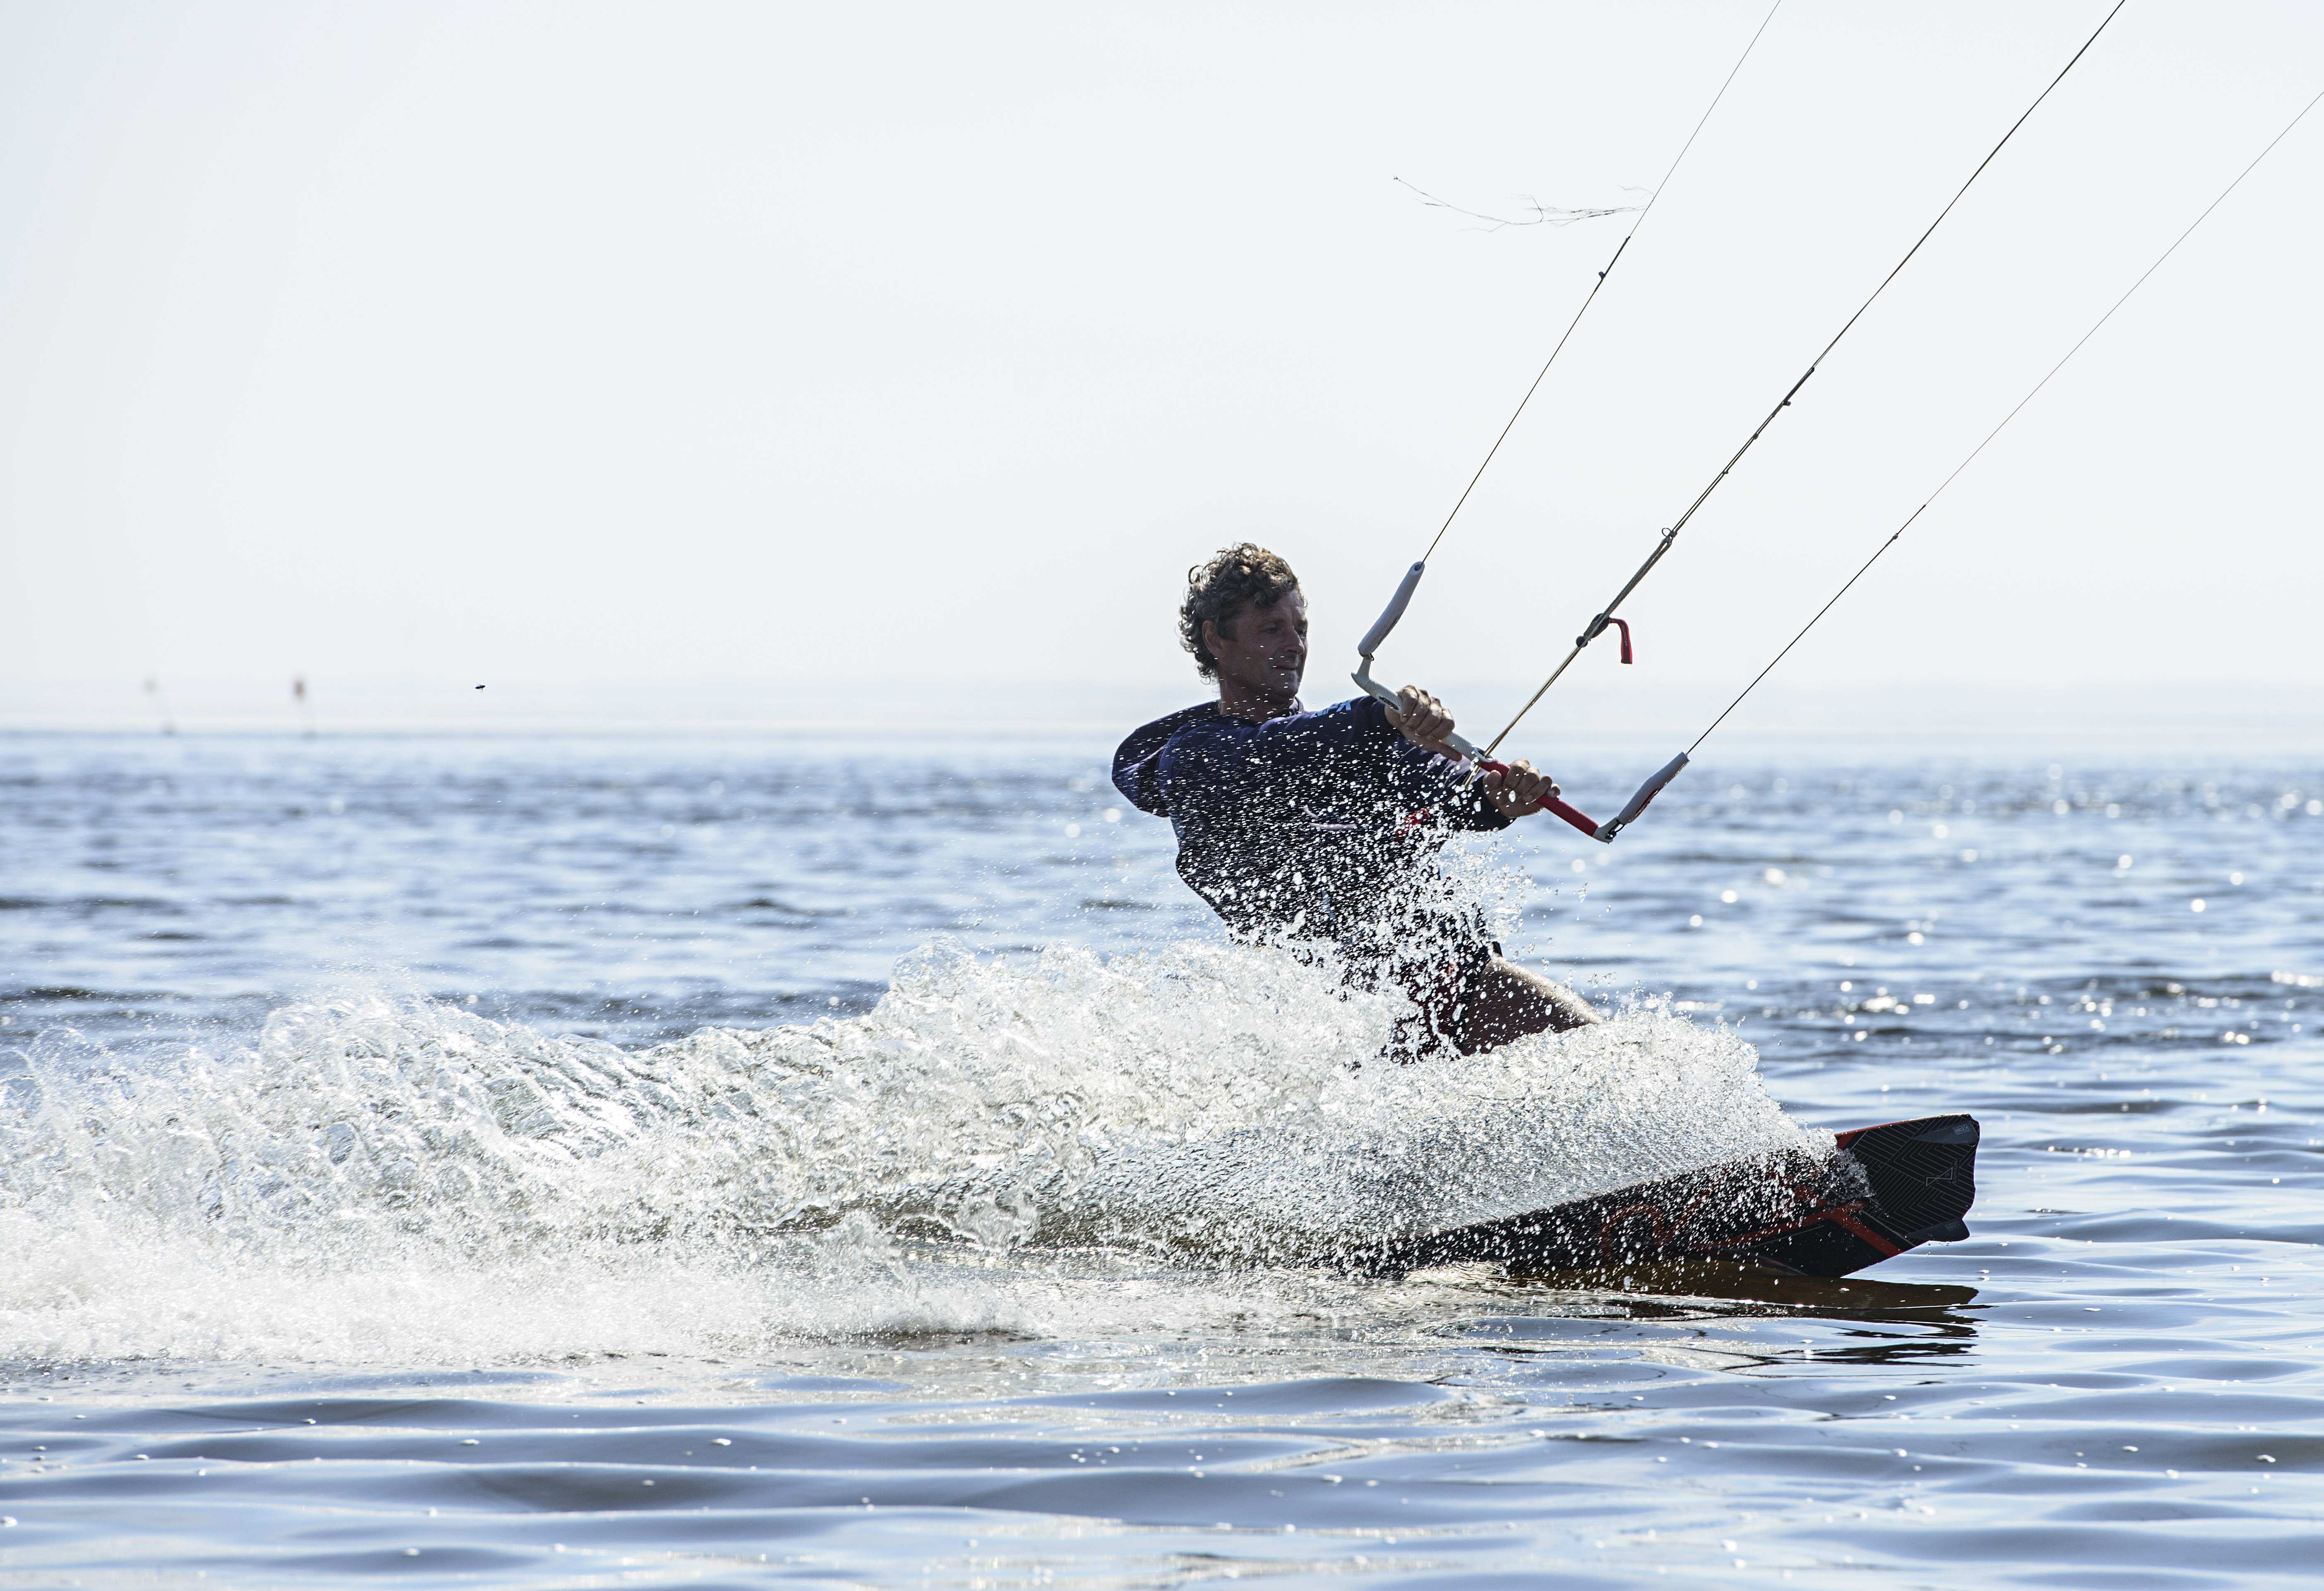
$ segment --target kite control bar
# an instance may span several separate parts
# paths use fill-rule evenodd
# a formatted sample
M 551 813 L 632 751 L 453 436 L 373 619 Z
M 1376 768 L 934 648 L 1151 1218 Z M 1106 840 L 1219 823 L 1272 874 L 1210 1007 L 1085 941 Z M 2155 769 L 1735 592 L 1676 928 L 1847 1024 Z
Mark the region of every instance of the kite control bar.
M 1537 809 L 1548 812 L 1601 842 L 1609 843 L 1622 830 L 1635 821 L 1690 760 L 1683 752 L 1641 785 L 1614 820 L 1600 825 L 1563 800 L 1553 797 L 1542 799 Z M 1506 774 L 1507 766 L 1492 759 L 1480 762 L 1480 768 Z
M 1639 786 L 1617 817 L 1602 825 L 1556 796 L 1542 799 L 1536 809 L 1548 812 L 1585 834 L 1608 844 L 1638 816 L 1689 762 L 1688 753 L 1682 753 Z M 1377 649 L 1402 617 L 1425 569 L 1425 560 L 1412 564 L 1381 616 L 1359 642 L 1360 666 L 1351 677 L 1364 692 L 1400 713 L 1404 706 L 1399 695 L 1374 679 L 1370 670 Z M 1443 743 L 1482 770 L 1508 774 L 1508 764 L 1490 759 L 1459 734 L 1446 734 Z M 1591 634 L 1602 630 L 1609 621 L 1621 627 L 1624 662 L 1630 662 L 1629 629 L 1620 620 L 1600 615 Z

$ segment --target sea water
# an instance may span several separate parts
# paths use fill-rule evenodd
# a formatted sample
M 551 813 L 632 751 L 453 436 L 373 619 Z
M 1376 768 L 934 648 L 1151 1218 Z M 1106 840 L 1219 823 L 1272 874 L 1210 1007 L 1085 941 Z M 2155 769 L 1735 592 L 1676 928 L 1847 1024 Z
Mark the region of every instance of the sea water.
M 2318 1007 L 2324 998 L 2324 762 L 1886 753 L 1705 756 L 1612 848 L 1540 820 L 1453 855 L 1517 958 L 1575 983 L 1609 1018 L 1589 1031 L 1406 1068 L 1380 1057 L 1397 1012 L 1296 957 L 1230 946 L 1172 873 L 1167 826 L 1125 808 L 1080 737 L 854 745 L 828 740 L 39 737 L 0 745 L 0 1584 L 915 1585 L 1746 1583 L 2199 1586 L 2309 1580 L 2324 1552 L 2318 1381 Z M 1340 1242 L 1475 1220 L 1879 1121 L 1956 1109 L 1984 1123 L 1973 1234 L 1837 1283 L 1652 1274 L 1552 1286 L 1473 1266 L 1380 1279 L 1308 1262 Z M 1569 792 L 1609 805 L 1659 755 L 1567 769 Z

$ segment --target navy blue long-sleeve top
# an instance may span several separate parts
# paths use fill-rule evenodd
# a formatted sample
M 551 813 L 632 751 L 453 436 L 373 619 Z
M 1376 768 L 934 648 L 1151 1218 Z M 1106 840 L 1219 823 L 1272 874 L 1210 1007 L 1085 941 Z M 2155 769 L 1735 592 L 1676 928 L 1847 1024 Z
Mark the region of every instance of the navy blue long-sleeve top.
M 1452 832 L 1500 829 L 1509 823 L 1453 764 L 1410 744 L 1388 724 L 1382 703 L 1367 696 L 1258 723 L 1227 716 L 1214 702 L 1186 708 L 1143 726 L 1122 741 L 1113 762 L 1114 785 L 1139 810 L 1170 818 L 1179 841 L 1178 871 L 1192 888 L 1236 929 L 1350 939 L 1395 911 L 1398 896 L 1434 874 L 1433 858 Z

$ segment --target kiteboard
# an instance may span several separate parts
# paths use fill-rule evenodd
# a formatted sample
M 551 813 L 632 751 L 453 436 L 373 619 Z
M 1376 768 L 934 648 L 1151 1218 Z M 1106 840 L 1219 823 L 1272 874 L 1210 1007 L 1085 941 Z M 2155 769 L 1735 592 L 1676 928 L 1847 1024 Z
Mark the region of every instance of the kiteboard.
M 1970 1236 L 1962 1219 L 1973 1201 L 1978 1123 L 1968 1115 L 1949 1115 L 1881 1125 L 1838 1134 L 1832 1151 L 1819 1157 L 1801 1151 L 1726 1163 L 1646 1182 L 1600 1196 L 1379 1246 L 1349 1257 L 1375 1274 L 1397 1274 L 1453 1264 L 1490 1263 L 1518 1275 L 1611 1269 L 1676 1261 L 1739 1263 L 1794 1275 L 1844 1276 L 1925 1243 L 1960 1241 Z

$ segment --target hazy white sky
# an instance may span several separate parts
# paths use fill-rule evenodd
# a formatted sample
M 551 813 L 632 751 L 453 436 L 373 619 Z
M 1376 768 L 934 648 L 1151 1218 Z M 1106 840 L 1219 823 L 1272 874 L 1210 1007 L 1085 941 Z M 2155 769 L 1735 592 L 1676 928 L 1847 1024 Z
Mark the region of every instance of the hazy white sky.
M 0 566 L 9 594 L 0 668 L 20 684 L 143 677 L 590 681 L 939 674 L 1194 685 L 1172 628 L 1184 569 L 1226 540 L 1263 540 L 1300 569 L 1318 618 L 1311 700 L 1331 699 L 1360 632 L 1449 506 L 1628 221 L 1491 230 L 1423 205 L 1393 177 L 1486 211 L 1642 200 L 1766 10 L 1765 5 L 11 5 L 0 21 Z M 1453 532 L 1384 663 L 1398 680 L 1537 676 L 2102 15 L 2104 4 L 1899 6 L 1790 0 Z M 2324 111 L 2295 133 L 1784 668 L 1792 685 L 2261 678 L 2324 685 L 2315 455 Z M 1577 688 L 1738 685 L 2324 82 L 2324 9 L 2135 0 L 1632 600 L 1640 667 L 1593 650 Z

